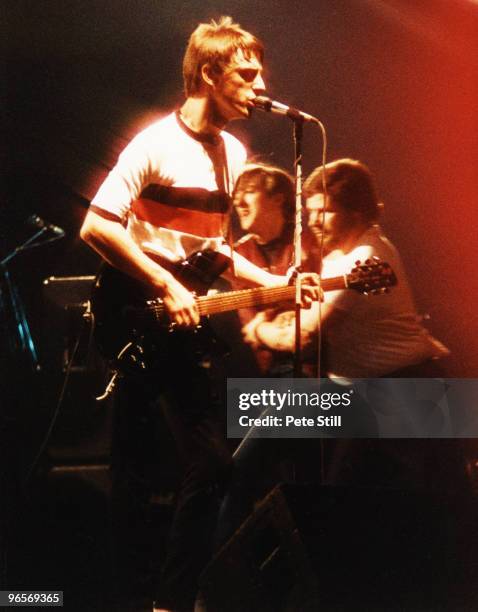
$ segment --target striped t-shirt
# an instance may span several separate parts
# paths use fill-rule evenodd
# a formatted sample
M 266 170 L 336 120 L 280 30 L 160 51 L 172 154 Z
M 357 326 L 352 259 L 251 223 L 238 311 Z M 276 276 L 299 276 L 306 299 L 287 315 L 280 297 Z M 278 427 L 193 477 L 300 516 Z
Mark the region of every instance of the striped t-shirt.
M 91 203 L 92 210 L 102 215 L 126 222 L 127 230 L 143 251 L 159 255 L 173 261 L 187 257 L 193 252 L 207 248 L 215 250 L 224 242 L 224 231 L 226 216 L 229 211 L 230 198 L 225 191 L 230 193 L 246 161 L 246 152 L 242 144 L 231 134 L 223 132 L 215 139 L 196 135 L 187 128 L 176 113 L 172 113 L 139 133 L 127 146 L 120 155 L 117 163 L 105 180 Z M 223 181 L 218 174 L 218 158 L 223 159 Z

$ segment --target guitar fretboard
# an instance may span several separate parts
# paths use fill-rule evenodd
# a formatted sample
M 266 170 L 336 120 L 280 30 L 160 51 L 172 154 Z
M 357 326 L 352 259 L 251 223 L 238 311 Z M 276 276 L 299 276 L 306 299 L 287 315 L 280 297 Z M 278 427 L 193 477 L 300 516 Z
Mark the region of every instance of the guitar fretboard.
M 294 300 L 296 290 L 295 286 L 278 286 L 276 287 L 260 287 L 201 296 L 195 299 L 197 304 L 200 316 L 204 316 L 226 312 L 238 309 L 270 304 Z M 321 287 L 325 291 L 329 291 L 342 289 L 347 286 L 345 276 L 341 277 L 322 279 Z M 155 317 L 159 319 L 163 316 L 164 308 L 161 302 L 158 301 L 148 306 L 148 310 L 153 312 Z

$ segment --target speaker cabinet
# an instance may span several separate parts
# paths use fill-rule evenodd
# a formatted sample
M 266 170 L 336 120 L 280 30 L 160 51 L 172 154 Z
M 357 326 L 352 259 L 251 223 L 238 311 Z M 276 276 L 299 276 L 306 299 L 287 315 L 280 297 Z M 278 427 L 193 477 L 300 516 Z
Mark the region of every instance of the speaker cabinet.
M 299 610 L 306 612 L 315 610 L 318 599 L 317 583 L 306 547 L 282 488 L 276 488 L 259 504 L 254 514 L 246 520 L 230 541 L 222 548 L 202 576 L 200 588 L 206 600 L 207 610 L 213 612 L 228 610 L 232 612 L 247 611 L 277 612 L 279 610 Z
M 93 336 L 93 321 L 85 317 L 95 276 L 74 277 L 50 277 L 43 282 L 43 299 L 44 315 L 42 353 L 43 394 L 45 403 L 52 417 L 59 404 L 58 415 L 48 449 L 50 458 L 54 464 L 100 463 L 109 461 L 112 420 L 112 402 L 98 402 L 94 399 L 104 391 L 108 374 L 107 364 L 97 352 Z
M 370 611 L 442 609 L 443 602 L 452 602 L 459 594 L 456 585 L 462 581 L 467 548 L 466 537 L 456 519 L 458 510 L 451 499 L 437 499 L 409 491 L 305 485 L 279 485 L 266 497 L 225 546 L 221 549 L 202 575 L 201 586 L 208 612 L 256 612 L 304 612 L 322 610 L 366 610 Z

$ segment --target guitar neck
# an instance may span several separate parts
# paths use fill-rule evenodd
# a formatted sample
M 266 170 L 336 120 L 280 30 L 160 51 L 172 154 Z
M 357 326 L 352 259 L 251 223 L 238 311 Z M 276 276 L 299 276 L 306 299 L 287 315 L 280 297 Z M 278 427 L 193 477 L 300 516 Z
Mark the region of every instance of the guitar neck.
M 294 301 L 296 289 L 294 286 L 279 286 L 277 287 L 260 287 L 202 296 L 196 299 L 200 316 L 222 313 L 242 308 L 253 307 L 289 301 Z M 332 278 L 322 279 L 321 286 L 324 291 L 329 291 L 342 289 L 347 286 L 345 277 L 336 277 Z

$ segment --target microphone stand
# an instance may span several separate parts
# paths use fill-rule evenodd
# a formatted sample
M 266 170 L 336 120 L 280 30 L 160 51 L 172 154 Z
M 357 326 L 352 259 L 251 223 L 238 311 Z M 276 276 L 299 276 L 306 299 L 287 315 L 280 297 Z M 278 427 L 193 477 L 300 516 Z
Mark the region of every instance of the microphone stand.
M 13 249 L 0 263 L 0 316 L 4 319 L 3 324 L 5 327 L 7 341 L 12 354 L 17 352 L 26 356 L 33 371 L 40 371 L 40 365 L 36 348 L 29 326 L 24 306 L 17 287 L 11 278 L 7 265 L 14 257 L 24 250 L 31 248 L 33 242 L 46 232 L 46 228 L 42 227 L 22 244 Z
M 302 147 L 303 125 L 304 119 L 299 115 L 293 117 L 294 159 L 295 191 L 295 217 L 294 240 L 294 272 L 296 284 L 295 301 L 295 341 L 293 365 L 294 378 L 302 378 L 301 341 L 301 278 L 302 254 Z
M 24 242 L 20 245 L 13 249 L 10 254 L 9 254 L 0 262 L 0 266 L 4 266 L 19 253 L 24 250 L 27 250 L 27 248 L 31 248 L 35 246 L 40 246 L 40 244 L 32 244 L 33 242 L 47 231 L 47 227 L 43 227 L 40 229 Z
M 299 112 L 295 109 L 289 108 L 286 114 L 293 121 L 295 189 L 296 200 L 295 215 L 294 248 L 294 273 L 296 281 L 295 306 L 295 341 L 293 365 L 293 374 L 295 378 L 303 377 L 302 362 L 301 335 L 301 280 L 302 258 L 302 141 L 304 120 L 311 121 L 317 125 L 321 131 L 323 140 L 322 167 L 325 169 L 327 144 L 326 130 L 322 122 L 316 118 Z M 321 368 L 321 340 L 320 317 L 320 303 L 319 312 L 317 370 L 319 377 Z M 328 199 L 327 194 L 324 171 L 322 187 L 323 186 L 324 200 Z M 319 278 L 321 275 L 321 260 L 320 262 Z M 319 254 L 322 261 L 322 247 Z
M 294 377 L 302 377 L 301 354 L 301 281 L 302 250 L 301 246 L 302 224 L 302 137 L 304 121 L 311 122 L 318 126 L 321 131 L 323 140 L 322 157 L 322 167 L 325 168 L 327 147 L 327 137 L 324 125 L 318 118 L 286 105 L 270 99 L 265 96 L 258 96 L 253 100 L 254 107 L 266 112 L 271 112 L 286 116 L 294 122 L 294 133 L 295 155 L 294 161 L 296 205 L 294 241 L 294 277 L 296 281 L 295 306 L 295 338 L 294 361 Z M 317 371 L 321 371 L 321 362 L 320 334 L 319 336 L 317 362 Z M 323 186 L 324 202 L 327 198 L 325 176 L 324 172 L 323 179 Z M 320 333 L 320 303 L 319 305 L 319 335 Z M 320 251 L 320 261 L 322 258 L 322 245 Z M 319 279 L 321 274 L 321 266 L 320 264 Z
M 56 240 L 64 236 L 58 236 L 39 242 L 35 242 L 48 231 L 47 227 L 43 226 L 20 245 L 16 247 L 0 261 L 0 326 L 4 328 L 7 343 L 13 356 L 15 353 L 25 355 L 33 371 L 39 372 L 41 368 L 35 344 L 30 329 L 26 314 L 25 308 L 16 284 L 12 281 L 8 268 L 8 263 L 21 252 L 37 247 Z

